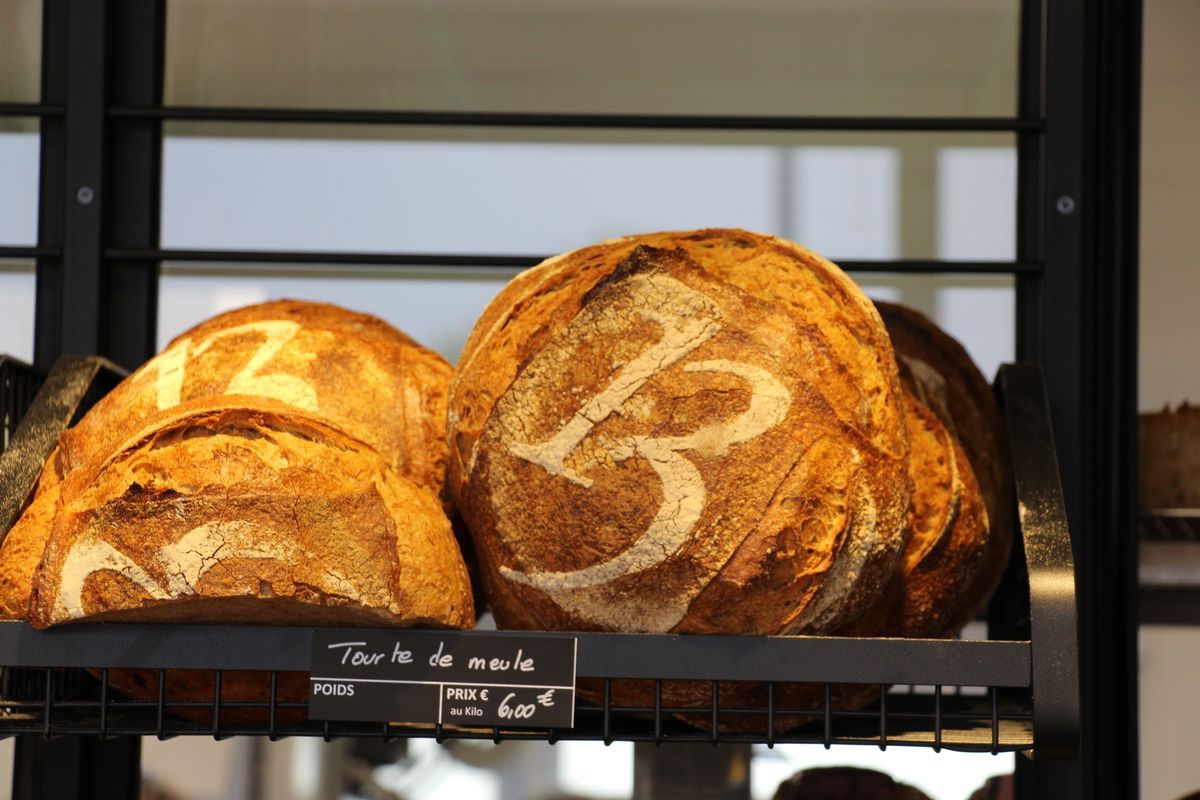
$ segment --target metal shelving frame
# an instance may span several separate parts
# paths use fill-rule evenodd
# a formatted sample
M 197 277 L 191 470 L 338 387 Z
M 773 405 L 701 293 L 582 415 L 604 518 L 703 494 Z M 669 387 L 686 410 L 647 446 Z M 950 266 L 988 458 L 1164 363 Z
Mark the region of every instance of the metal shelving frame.
M 874 131 L 1010 131 L 1018 139 L 1017 257 L 1010 263 L 916 261 L 847 263 L 849 270 L 1014 274 L 1017 286 L 1018 360 L 1041 365 L 1044 372 L 1076 562 L 1082 733 L 1078 762 L 1018 761 L 1021 797 L 1129 798 L 1137 796 L 1136 635 L 1136 552 L 1133 489 L 1136 381 L 1137 204 L 1140 79 L 1141 3 L 1112 0 L 1021 0 L 1019 106 L 1012 118 L 749 117 L 593 114 L 487 114 L 411 111 L 169 107 L 162 104 L 166 1 L 162 0 L 44 0 L 41 102 L 0 104 L 0 115 L 38 118 L 41 131 L 40 217 L 36 245 L 0 247 L 0 257 L 37 259 L 35 364 L 45 372 L 65 353 L 98 354 L 131 367 L 153 354 L 159 267 L 163 259 L 247 262 L 515 266 L 535 260 L 505 255 L 351 254 L 164 250 L 158 245 L 162 123 L 174 119 L 250 122 L 481 125 L 680 129 Z M 136 784 L 137 738 L 20 737 L 15 795 L 70 797 L 112 796 Z

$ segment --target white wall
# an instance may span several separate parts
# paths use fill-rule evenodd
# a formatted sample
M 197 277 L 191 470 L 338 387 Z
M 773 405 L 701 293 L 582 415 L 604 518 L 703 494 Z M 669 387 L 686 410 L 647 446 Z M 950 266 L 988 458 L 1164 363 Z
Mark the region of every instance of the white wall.
M 1200 183 L 1200 149 L 1197 145 L 1200 117 L 1200 3 L 1193 0 L 1147 0 L 1145 22 L 1140 249 L 1140 279 L 1139 407 L 1151 411 L 1187 399 L 1200 403 L 1200 207 L 1195 196 Z
M 1151 411 L 1188 399 L 1200 403 L 1200 206 L 1195 199 L 1200 180 L 1200 150 L 1197 146 L 1200 112 L 1200 4 L 1194 0 L 1146 0 L 1143 81 L 1142 176 L 1140 246 L 1140 280 L 1139 407 Z M 1172 800 L 1200 789 L 1200 760 L 1195 757 L 1200 734 L 1200 693 L 1196 689 L 1196 677 L 1200 669 L 1200 629 L 1147 626 L 1140 633 L 1139 707 L 1142 800 Z

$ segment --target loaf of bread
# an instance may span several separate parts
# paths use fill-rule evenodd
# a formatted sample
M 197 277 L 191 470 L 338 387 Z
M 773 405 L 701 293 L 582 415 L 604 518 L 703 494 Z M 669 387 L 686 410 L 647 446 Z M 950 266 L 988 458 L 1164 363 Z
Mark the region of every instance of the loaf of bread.
M 789 242 L 736 229 L 630 236 L 556 257 L 520 275 L 491 303 L 472 333 L 458 366 L 450 404 L 450 485 L 473 536 L 495 616 L 500 627 L 706 633 L 729 632 L 763 634 L 830 631 L 858 616 L 880 596 L 903 549 L 909 499 L 907 442 L 898 376 L 888 337 L 870 301 L 835 265 Z
M 443 359 L 377 318 L 321 303 L 282 299 L 225 313 L 195 326 L 99 401 L 77 426 L 61 434 L 60 445 L 47 463 L 30 505 L 0 546 L 0 614 L 7 619 L 24 619 L 28 611 L 33 579 L 58 509 L 73 498 L 62 496 L 59 482 L 77 470 L 107 458 L 154 415 L 166 413 L 181 403 L 232 394 L 272 399 L 318 417 L 377 450 L 399 475 L 436 494 L 442 490 L 446 461 L 445 418 L 451 370 Z
M 445 360 L 378 318 L 326 304 L 283 299 L 247 307 L 216 316 L 187 331 L 97 403 L 78 425 L 62 434 L 64 469 L 67 473 L 114 448 L 135 432 L 148 415 L 200 397 L 236 394 L 271 398 L 322 418 L 380 452 L 399 474 L 439 494 L 444 480 L 446 404 L 452 370 Z
M 1138 504 L 1141 509 L 1157 509 L 1200 508 L 1200 407 L 1185 403 L 1173 410 L 1167 408 L 1160 412 L 1139 414 L 1139 455 Z
M 431 493 L 396 473 L 378 452 L 317 418 L 269 398 L 228 395 L 188 401 L 151 416 L 143 428 L 106 457 L 76 470 L 64 478 L 61 504 L 35 578 L 29 619 L 36 628 L 78 620 L 257 623 L 469 626 L 475 620 L 466 573 L 441 505 Z
M 961 446 L 979 485 L 987 512 L 988 536 L 983 561 L 962 603 L 969 614 L 981 610 L 997 587 L 1008 563 L 1014 532 L 1014 488 L 1004 419 L 992 387 L 960 343 L 919 312 L 899 305 L 876 302 L 894 347 L 903 383 L 913 396 L 932 411 Z

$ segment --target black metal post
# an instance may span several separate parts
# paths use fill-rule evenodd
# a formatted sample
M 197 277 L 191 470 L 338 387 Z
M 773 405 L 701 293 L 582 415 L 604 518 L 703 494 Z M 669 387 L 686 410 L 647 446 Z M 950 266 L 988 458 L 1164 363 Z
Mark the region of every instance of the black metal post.
M 35 334 L 36 364 L 46 370 L 60 353 L 85 355 L 98 353 L 104 318 L 99 300 L 104 287 L 102 263 L 103 213 L 106 205 L 105 162 L 107 45 L 109 15 L 107 2 L 73 3 L 62 0 L 46 0 L 43 21 L 43 103 L 62 102 L 67 110 L 62 118 L 44 121 L 41 157 L 43 182 L 39 245 L 61 245 L 62 258 L 38 261 L 38 311 Z M 58 236 L 57 242 L 46 241 L 51 236 Z
M 154 247 L 158 242 L 161 124 L 153 120 L 129 120 L 113 126 L 107 118 L 111 103 L 159 104 L 162 97 L 165 0 L 85 2 L 46 0 L 43 5 L 42 103 L 65 108 L 63 114 L 42 117 L 38 247 L 48 253 L 37 260 L 35 362 L 45 370 L 62 354 L 103 355 L 135 367 L 153 352 L 157 297 L 157 263 L 105 263 L 105 252 L 109 246 Z M 13 788 L 13 798 L 64 798 L 137 797 L 140 779 L 140 739 L 129 737 L 107 740 L 78 737 L 57 739 L 23 736 L 18 739 Z
M 161 184 L 162 121 L 124 119 L 111 121 L 109 158 L 108 205 L 109 236 L 106 248 L 155 248 L 159 245 Z M 157 105 L 162 102 L 165 48 L 165 0 L 121 0 L 112 3 L 111 103 Z M 101 338 L 101 354 L 133 370 L 156 352 L 159 261 L 130 261 L 109 257 L 106 263 L 107 292 L 104 300 L 107 319 Z
M 1094 47 L 1089 67 L 1087 126 L 1093 136 L 1090 180 L 1095 201 L 1088 214 L 1085 243 L 1094 278 L 1088 336 L 1093 343 L 1091 397 L 1093 408 L 1085 434 L 1092 443 L 1089 508 L 1094 516 L 1089 525 L 1088 604 L 1080 612 L 1090 614 L 1091 638 L 1081 650 L 1081 660 L 1094 670 L 1085 688 L 1084 707 L 1093 709 L 1090 724 L 1085 718 L 1085 727 L 1094 737 L 1088 752 L 1092 768 L 1090 797 L 1131 798 L 1139 796 L 1137 685 L 1137 553 L 1136 528 L 1139 184 L 1141 101 L 1142 2 L 1105 1 L 1094 6 L 1096 17 L 1090 32 Z
M 39 218 L 39 247 L 61 248 L 61 257 L 38 258 L 35 363 L 47 370 L 60 354 L 103 355 L 124 366 L 136 367 L 154 352 L 158 264 L 152 260 L 135 263 L 105 260 L 108 247 L 154 247 L 158 244 L 160 183 L 161 121 L 129 119 L 110 124 L 108 109 L 113 102 L 161 103 L 165 26 L 164 0 L 139 0 L 78 3 L 67 0 L 45 0 L 43 15 L 43 103 L 64 105 L 65 114 L 43 118 L 41 140 L 41 188 Z
M 1137 171 L 1140 82 L 1141 2 L 1026 0 L 1023 44 L 1022 115 L 1030 115 L 1035 102 L 1043 105 L 1047 128 L 1041 150 L 1024 134 L 1019 175 L 1019 258 L 1044 257 L 1045 276 L 1019 278 L 1019 358 L 1040 361 L 1045 368 L 1069 518 L 1074 535 L 1079 610 L 1082 754 L 1079 765 L 1020 762 L 1021 796 L 1051 797 L 1128 798 L 1137 796 L 1136 636 L 1134 476 L 1136 408 Z M 1034 40 L 1032 19 L 1044 22 L 1044 39 Z M 1041 73 L 1040 87 L 1033 84 L 1033 72 Z M 1039 165 L 1044 181 L 1038 188 L 1036 177 Z

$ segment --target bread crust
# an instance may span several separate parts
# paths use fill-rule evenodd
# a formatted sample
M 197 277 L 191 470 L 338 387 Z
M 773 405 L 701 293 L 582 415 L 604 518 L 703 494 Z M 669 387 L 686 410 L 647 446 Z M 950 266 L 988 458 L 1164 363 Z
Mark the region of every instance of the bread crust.
M 468 626 L 475 620 L 466 572 L 441 506 L 429 492 L 395 473 L 377 452 L 322 420 L 268 398 L 228 395 L 185 402 L 155 415 L 113 453 L 67 475 L 62 485 L 62 503 L 35 577 L 29 619 L 36 628 L 81 620 L 188 622 L 244 622 L 317 625 L 358 624 Z
M 77 426 L 62 433 L 59 447 L 48 461 L 30 505 L 0 545 L 0 618 L 24 619 L 28 612 L 33 579 L 63 500 L 59 479 L 108 456 L 151 417 L 167 414 L 180 403 L 245 392 L 314 412 L 379 451 L 399 474 L 438 495 L 444 487 L 446 453 L 445 418 L 452 369 L 445 360 L 378 318 L 327 304 L 293 300 L 280 300 L 233 310 L 201 323 L 173 340 L 169 347 L 99 401 Z
M 267 397 L 320 416 L 379 451 L 398 473 L 440 495 L 446 464 L 445 419 L 452 369 L 444 359 L 378 318 L 327 304 L 293 300 L 278 300 L 237 309 L 206 320 L 181 335 L 96 404 L 79 424 L 61 434 L 65 474 L 106 454 L 135 432 L 145 417 L 195 398 L 233 394 Z
M 31 500 L 19 519 L 8 532 L 0 545 L 0 619 L 26 619 L 28 612 L 33 578 L 60 503 L 60 452 L 57 447 L 47 460 L 40 475 Z
M 977 611 L 969 601 L 991 543 L 988 522 L 979 487 L 964 451 L 932 412 L 906 391 L 906 415 L 910 445 L 910 476 L 915 486 L 908 514 L 909 538 L 895 573 L 881 600 L 840 634 L 858 636 L 954 637 Z
M 894 346 L 902 381 L 913 396 L 932 411 L 961 446 L 982 494 L 987 516 L 987 543 L 982 563 L 961 602 L 962 611 L 967 621 L 985 606 L 998 585 L 1008 564 L 1015 530 L 1014 509 L 1014 486 L 1004 418 L 992 387 L 960 343 L 919 312 L 899 305 L 876 302 Z
M 873 307 L 836 267 L 786 242 L 741 231 L 713 230 L 629 237 L 564 255 L 520 275 L 482 315 L 461 358 L 451 400 L 451 486 L 470 526 L 497 621 L 504 627 L 694 632 L 776 633 L 826 630 L 862 612 L 881 593 L 904 542 L 907 442 L 899 410 L 899 386 L 889 344 Z

